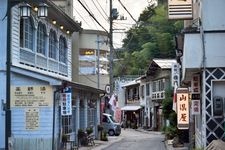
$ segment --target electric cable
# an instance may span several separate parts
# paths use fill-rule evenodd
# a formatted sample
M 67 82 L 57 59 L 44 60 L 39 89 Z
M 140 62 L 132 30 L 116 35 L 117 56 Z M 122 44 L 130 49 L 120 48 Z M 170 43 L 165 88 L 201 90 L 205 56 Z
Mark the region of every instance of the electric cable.
M 97 23 L 101 28 L 102 26 L 102 29 L 106 31 L 107 34 L 110 34 L 108 32 L 99 22 L 94 16 L 84 5 L 80 0 L 77 1 L 82 5 L 82 6 L 88 13 Z
M 108 20 L 101 12 L 95 3 L 94 0 L 92 0 L 93 3 L 95 7 L 103 18 L 108 22 Z M 107 16 L 107 15 L 106 14 L 106 16 Z
M 135 18 L 134 20 L 134 18 L 131 14 L 123 4 L 120 0 L 118 0 L 121 5 L 127 12 L 130 16 L 135 22 L 137 24 L 139 23 L 137 22 Z

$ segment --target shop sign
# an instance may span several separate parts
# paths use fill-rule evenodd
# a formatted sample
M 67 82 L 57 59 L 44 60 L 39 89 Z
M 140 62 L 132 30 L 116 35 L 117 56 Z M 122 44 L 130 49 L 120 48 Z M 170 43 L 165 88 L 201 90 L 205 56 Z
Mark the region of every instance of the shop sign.
M 53 102 L 53 94 L 52 87 L 50 86 L 12 86 L 11 89 L 11 107 L 51 107 Z
M 172 87 L 176 86 L 179 87 L 180 85 L 180 65 L 178 63 L 174 63 L 172 64 L 171 73 L 171 79 L 172 83 L 171 81 Z
M 192 108 L 191 106 L 192 111 L 192 115 L 200 115 L 200 100 L 192 100 Z
M 177 125 L 178 129 L 188 129 L 189 127 L 189 92 L 187 88 L 177 88 Z
M 200 76 L 198 73 L 197 75 L 193 75 L 192 79 L 191 84 L 192 93 L 195 94 L 200 94 Z
M 72 95 L 71 91 L 72 92 L 70 87 L 68 87 L 64 89 L 63 93 L 60 94 L 61 106 L 61 115 L 64 116 L 68 115 L 72 115 Z
M 171 19 L 181 19 L 185 20 L 188 19 L 192 19 L 193 17 L 192 0 L 168 0 L 168 18 Z

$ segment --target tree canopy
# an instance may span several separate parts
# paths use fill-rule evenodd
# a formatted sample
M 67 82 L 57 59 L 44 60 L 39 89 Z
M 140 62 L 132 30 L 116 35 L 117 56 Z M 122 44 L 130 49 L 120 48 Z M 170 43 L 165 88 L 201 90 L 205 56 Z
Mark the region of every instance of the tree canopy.
M 175 34 L 179 32 L 183 27 L 182 22 L 180 21 L 168 20 L 166 4 L 162 3 L 156 7 L 152 6 L 148 6 L 140 15 L 138 21 L 138 25 L 132 28 L 128 31 L 125 39 L 123 39 L 123 51 L 121 51 L 118 60 L 120 61 L 115 62 L 114 66 L 114 76 L 133 75 L 137 75 L 144 74 L 148 66 L 150 61 L 154 58 L 175 58 L 175 42 L 174 40 Z

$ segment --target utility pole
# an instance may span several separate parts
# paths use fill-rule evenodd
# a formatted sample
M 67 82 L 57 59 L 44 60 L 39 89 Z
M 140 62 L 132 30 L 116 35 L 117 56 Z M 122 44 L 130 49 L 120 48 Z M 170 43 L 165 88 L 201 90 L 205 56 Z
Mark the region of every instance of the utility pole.
M 99 35 L 97 35 L 97 87 L 99 90 L 100 86 L 100 79 L 99 78 L 100 74 L 100 70 L 99 65 L 100 65 L 99 61 L 100 53 L 100 49 L 99 45 L 100 43 L 99 39 Z
M 109 66 L 110 72 L 109 70 L 110 78 L 110 97 L 113 93 L 113 82 L 114 84 L 113 79 L 113 53 L 114 55 L 113 50 L 113 41 L 112 43 L 113 39 L 113 34 L 112 36 L 113 32 L 112 25 L 113 24 L 112 9 L 112 0 L 110 0 L 109 17 L 110 26 L 109 33 L 109 38 L 110 54 Z

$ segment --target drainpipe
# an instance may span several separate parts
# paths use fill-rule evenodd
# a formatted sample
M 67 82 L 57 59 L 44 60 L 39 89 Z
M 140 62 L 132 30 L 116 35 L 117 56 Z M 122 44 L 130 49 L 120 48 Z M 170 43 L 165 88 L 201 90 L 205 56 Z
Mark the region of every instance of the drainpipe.
M 53 101 L 53 121 L 52 136 L 52 150 L 55 150 L 55 112 L 56 98 L 56 94 L 63 89 L 60 89 L 62 88 L 58 89 L 55 91 L 54 90 Z

